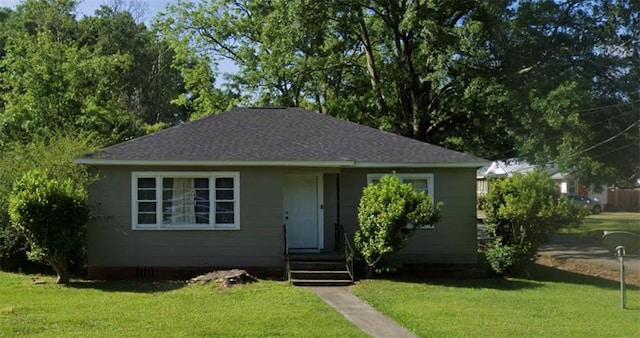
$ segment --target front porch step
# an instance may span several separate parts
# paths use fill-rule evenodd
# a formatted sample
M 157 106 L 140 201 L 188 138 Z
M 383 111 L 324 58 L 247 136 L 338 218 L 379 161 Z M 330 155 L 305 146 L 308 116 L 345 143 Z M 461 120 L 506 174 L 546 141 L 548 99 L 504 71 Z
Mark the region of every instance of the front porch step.
M 295 280 L 303 280 L 301 279 L 310 280 L 350 280 L 351 278 L 348 271 L 344 268 L 341 270 L 290 270 L 290 279 Z
M 293 285 L 300 286 L 345 286 L 352 285 L 353 281 L 351 279 L 341 280 L 324 280 L 304 279 L 291 279 L 290 281 Z
M 308 270 L 315 271 L 319 270 L 326 271 L 331 270 L 338 271 L 342 271 L 346 270 L 345 263 L 342 261 L 297 261 L 289 260 L 289 270 Z
M 293 285 L 306 286 L 344 286 L 354 284 L 344 261 L 344 256 L 337 254 L 327 254 L 326 253 L 313 255 L 307 254 L 297 254 L 289 255 L 289 280 Z
M 332 253 L 289 253 L 288 256 L 290 261 L 324 261 L 328 262 L 332 261 L 336 262 L 340 262 L 344 261 L 344 255 L 340 254 Z

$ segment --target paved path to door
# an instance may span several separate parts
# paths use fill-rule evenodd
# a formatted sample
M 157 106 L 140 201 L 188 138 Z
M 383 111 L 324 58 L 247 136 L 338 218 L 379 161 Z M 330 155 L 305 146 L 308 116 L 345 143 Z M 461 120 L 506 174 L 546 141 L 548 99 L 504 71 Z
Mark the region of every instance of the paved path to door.
M 418 337 L 409 331 L 358 298 L 349 291 L 348 287 L 305 287 L 309 290 L 315 293 L 345 317 L 345 318 L 353 323 L 364 332 L 373 337 L 396 337 L 400 338 L 409 337 Z

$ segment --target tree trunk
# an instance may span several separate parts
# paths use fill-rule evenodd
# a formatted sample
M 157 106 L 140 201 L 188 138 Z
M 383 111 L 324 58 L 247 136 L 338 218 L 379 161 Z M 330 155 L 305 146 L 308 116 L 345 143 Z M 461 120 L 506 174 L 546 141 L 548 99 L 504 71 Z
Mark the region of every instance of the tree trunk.
M 374 267 L 368 265 L 366 269 L 366 277 L 367 279 L 371 279 L 373 277 Z
M 367 64 L 367 68 L 369 75 L 372 88 L 376 95 L 376 106 L 381 114 L 386 114 L 386 104 L 380 87 L 379 86 L 379 78 L 375 63 L 375 58 L 373 53 L 373 49 L 364 17 L 362 12 L 363 8 L 357 9 L 358 15 L 358 20 L 361 31 L 361 37 L 365 51 L 365 53 Z
M 48 258 L 49 263 L 56 273 L 57 277 L 56 284 L 64 284 L 69 283 L 70 279 L 70 275 L 67 264 L 65 255 L 53 255 Z

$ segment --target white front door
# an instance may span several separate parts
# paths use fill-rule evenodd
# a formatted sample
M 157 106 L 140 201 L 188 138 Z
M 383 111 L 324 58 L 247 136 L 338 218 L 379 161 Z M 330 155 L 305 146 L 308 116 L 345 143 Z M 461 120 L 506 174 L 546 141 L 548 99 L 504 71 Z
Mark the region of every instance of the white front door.
M 284 204 L 284 222 L 286 226 L 288 247 L 291 249 L 322 249 L 321 218 L 321 175 L 285 175 L 283 184 Z

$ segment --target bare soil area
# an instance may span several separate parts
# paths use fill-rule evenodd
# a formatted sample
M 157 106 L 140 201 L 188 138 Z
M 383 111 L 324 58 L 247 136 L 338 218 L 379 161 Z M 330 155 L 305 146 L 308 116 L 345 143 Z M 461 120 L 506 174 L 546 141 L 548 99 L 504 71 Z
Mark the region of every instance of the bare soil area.
M 562 259 L 551 257 L 552 256 L 540 255 L 536 262 L 538 264 L 576 273 L 597 277 L 610 280 L 619 281 L 619 271 L 606 268 L 600 265 L 587 262 L 583 260 L 569 259 Z M 632 285 L 640 287 L 640 273 L 627 270 L 625 272 L 625 281 L 627 285 Z

